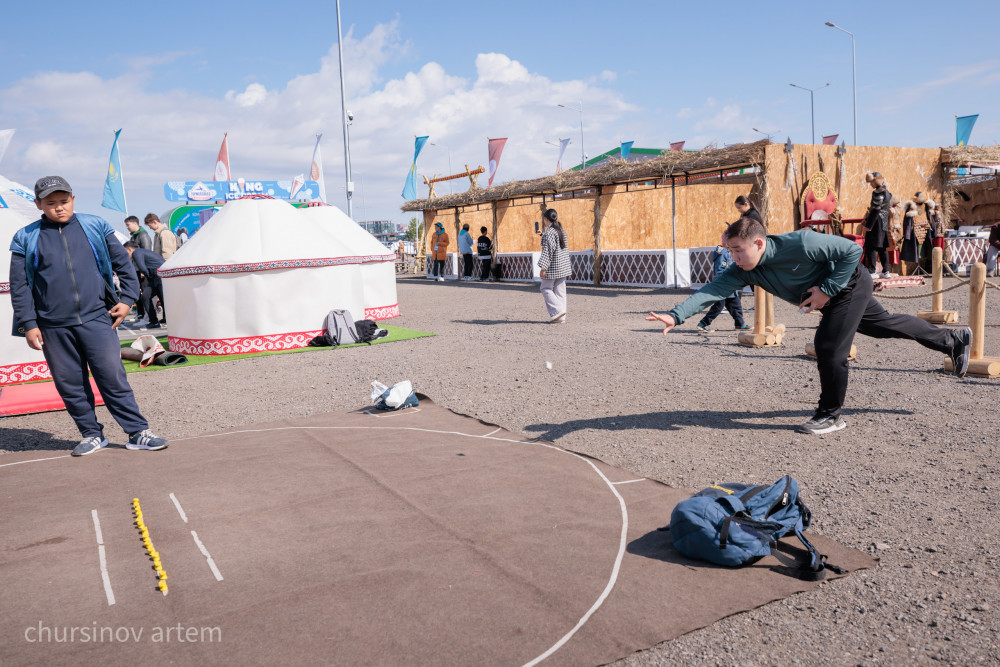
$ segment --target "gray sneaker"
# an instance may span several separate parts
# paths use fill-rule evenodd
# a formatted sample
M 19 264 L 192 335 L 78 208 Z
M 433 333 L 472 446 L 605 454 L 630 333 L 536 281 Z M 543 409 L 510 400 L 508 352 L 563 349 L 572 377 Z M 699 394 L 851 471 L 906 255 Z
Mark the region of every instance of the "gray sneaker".
M 130 436 L 126 448 L 130 450 L 147 450 L 152 451 L 161 450 L 167 448 L 168 442 L 166 439 L 155 436 L 148 428 Z
M 952 351 L 950 356 L 953 363 L 953 371 L 954 375 L 961 378 L 965 376 L 968 369 L 972 336 L 972 331 L 970 327 L 963 328 L 965 329 L 953 331 L 953 335 L 955 339 L 955 346 Z
M 800 433 L 819 435 L 840 430 L 846 427 L 846 422 L 840 417 L 821 416 L 817 415 L 805 423 L 795 429 Z
M 98 451 L 108 445 L 108 440 L 102 436 L 94 436 L 96 437 L 87 438 L 81 441 L 72 451 L 72 456 L 84 456 Z

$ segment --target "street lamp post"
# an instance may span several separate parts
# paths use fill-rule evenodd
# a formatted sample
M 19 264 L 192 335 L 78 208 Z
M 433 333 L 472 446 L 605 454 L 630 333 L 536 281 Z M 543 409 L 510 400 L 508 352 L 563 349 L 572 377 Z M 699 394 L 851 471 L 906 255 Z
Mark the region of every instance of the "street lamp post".
M 338 44 L 340 79 L 340 84 L 342 103 L 342 117 L 344 129 L 344 138 L 347 206 L 347 215 L 353 219 L 352 210 L 352 206 L 353 184 L 351 174 L 351 167 L 349 143 L 349 133 L 348 126 L 353 117 L 346 109 L 346 105 L 341 27 L 340 0 L 337 0 L 336 4 L 338 35 Z
M 825 22 L 825 25 L 839 30 L 849 35 L 852 41 L 852 68 L 853 90 L 853 107 L 854 129 L 854 145 L 858 145 L 857 126 L 857 98 L 856 75 L 856 59 L 855 38 L 854 34 L 831 22 Z
M 451 155 L 450 148 L 444 145 L 437 143 L 433 142 L 429 142 L 431 146 L 439 147 L 445 149 L 448 153 L 448 157 L 449 171 L 448 175 L 450 176 L 454 173 L 452 170 Z M 449 180 L 449 192 L 453 194 L 453 182 Z
M 828 82 L 825 84 L 815 89 L 808 88 L 792 83 L 789 84 L 790 86 L 805 90 L 810 93 L 811 116 L 812 130 L 812 138 L 811 143 L 815 145 L 815 131 L 814 108 L 814 93 L 832 84 Z
M 762 131 L 756 128 L 750 128 L 755 132 L 764 135 L 770 141 L 771 137 L 781 132 L 780 129 L 772 132 L 768 132 Z
M 580 114 L 581 153 L 581 170 L 586 170 L 586 158 L 584 148 L 583 117 L 583 107 L 582 102 L 579 102 L 580 107 L 575 107 L 570 105 L 559 104 L 556 106 L 576 111 Z

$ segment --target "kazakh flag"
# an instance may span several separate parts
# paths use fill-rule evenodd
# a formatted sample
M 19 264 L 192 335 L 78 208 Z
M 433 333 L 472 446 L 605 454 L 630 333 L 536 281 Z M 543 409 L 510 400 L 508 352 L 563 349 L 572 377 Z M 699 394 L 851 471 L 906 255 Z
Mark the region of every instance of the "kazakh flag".
M 118 139 L 122 129 L 115 131 L 115 137 L 110 157 L 108 171 L 103 194 L 102 207 L 119 211 L 127 214 L 127 208 L 123 183 L 120 158 L 118 147 Z
M 412 201 L 417 197 L 416 165 L 418 156 L 429 137 L 429 135 L 415 138 L 415 149 L 413 161 L 402 192 L 402 198 Z
M 978 114 L 960 117 L 956 117 L 956 145 L 961 146 L 967 145 L 970 138 L 973 127 L 978 118 Z

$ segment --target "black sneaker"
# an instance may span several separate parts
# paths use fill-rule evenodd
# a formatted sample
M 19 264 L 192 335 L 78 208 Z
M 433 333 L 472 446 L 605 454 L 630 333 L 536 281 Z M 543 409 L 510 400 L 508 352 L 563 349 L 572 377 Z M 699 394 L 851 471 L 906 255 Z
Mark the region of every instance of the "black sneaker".
M 970 351 L 972 339 L 972 333 L 971 328 L 967 327 L 961 330 L 954 331 L 955 346 L 950 356 L 953 364 L 953 371 L 954 375 L 960 378 L 965 376 L 968 368 L 970 356 Z
M 841 417 L 819 416 L 814 416 L 813 418 L 795 429 L 800 433 L 819 435 L 840 430 L 846 427 L 846 423 Z

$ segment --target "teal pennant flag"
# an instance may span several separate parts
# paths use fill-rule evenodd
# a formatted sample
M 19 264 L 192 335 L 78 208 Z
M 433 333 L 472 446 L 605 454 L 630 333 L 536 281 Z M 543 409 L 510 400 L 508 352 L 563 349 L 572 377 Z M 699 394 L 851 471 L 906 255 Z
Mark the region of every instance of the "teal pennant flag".
M 423 136 L 415 138 L 415 148 L 413 161 L 402 192 L 402 197 L 407 200 L 411 201 L 417 198 L 417 190 L 416 171 L 417 159 L 424 145 L 430 136 Z
M 127 208 L 123 182 L 118 144 L 118 139 L 122 129 L 115 131 L 115 137 L 110 157 L 107 175 L 103 192 L 102 207 L 119 211 L 127 214 Z

